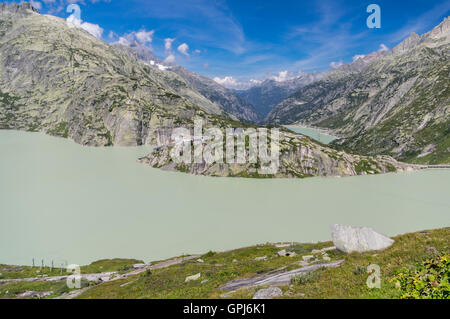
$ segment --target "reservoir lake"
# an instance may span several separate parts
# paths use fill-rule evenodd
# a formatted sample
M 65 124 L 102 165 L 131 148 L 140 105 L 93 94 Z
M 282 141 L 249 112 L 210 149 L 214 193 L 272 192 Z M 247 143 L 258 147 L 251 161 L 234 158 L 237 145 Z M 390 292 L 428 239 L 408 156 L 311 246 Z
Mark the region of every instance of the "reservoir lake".
M 3 130 L 0 134 L 0 264 L 30 265 L 33 258 L 39 263 L 42 258 L 47 265 L 53 260 L 57 266 L 64 262 L 82 265 L 104 258 L 138 258 L 146 262 L 182 255 L 224 250 L 269 242 L 304 242 L 327 241 L 331 239 L 330 225 L 336 223 L 358 226 L 368 226 L 389 236 L 415 231 L 450 226 L 450 170 L 434 170 L 341 178 L 269 179 L 216 178 L 164 171 L 139 164 L 136 160 L 150 152 L 152 147 L 129 147 L 97 148 L 78 145 L 72 141 L 37 133 Z

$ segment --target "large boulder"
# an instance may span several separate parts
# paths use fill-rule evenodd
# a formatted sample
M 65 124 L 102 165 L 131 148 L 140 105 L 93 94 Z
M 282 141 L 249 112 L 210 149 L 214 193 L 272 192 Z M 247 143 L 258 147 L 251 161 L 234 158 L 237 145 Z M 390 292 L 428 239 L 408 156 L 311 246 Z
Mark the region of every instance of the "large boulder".
M 367 227 L 355 227 L 335 224 L 331 226 L 332 238 L 335 246 L 340 250 L 346 253 L 357 252 L 364 252 L 376 250 L 382 250 L 391 246 L 395 242 L 392 239 L 376 232 L 372 229 Z
M 253 299 L 270 299 L 283 296 L 283 293 L 281 289 L 277 287 L 270 287 L 270 288 L 258 290 L 253 297 Z

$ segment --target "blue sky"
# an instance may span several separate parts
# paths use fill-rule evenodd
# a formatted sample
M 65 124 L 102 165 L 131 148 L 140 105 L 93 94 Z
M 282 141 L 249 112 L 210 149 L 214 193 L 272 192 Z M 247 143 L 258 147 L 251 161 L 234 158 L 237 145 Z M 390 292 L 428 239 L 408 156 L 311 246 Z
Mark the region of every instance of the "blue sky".
M 66 8 L 69 3 L 77 3 L 81 9 L 81 20 L 95 28 L 97 24 L 102 29 L 101 38 L 109 42 L 127 39 L 138 38 L 151 48 L 158 57 L 171 60 L 187 69 L 213 78 L 230 76 L 230 81 L 246 82 L 252 79 L 260 80 L 277 75 L 287 77 L 303 72 L 321 71 L 330 68 L 330 64 L 349 63 L 356 54 L 366 54 L 379 50 L 381 45 L 391 48 L 414 31 L 421 34 L 434 27 L 450 14 L 450 0 L 346 0 L 228 0 L 70 0 L 34 0 L 35 5 L 43 12 L 67 18 Z M 378 4 L 381 9 L 381 29 L 369 29 L 365 23 L 369 14 L 365 10 L 370 3 Z M 170 47 L 165 47 L 168 38 L 173 40 Z

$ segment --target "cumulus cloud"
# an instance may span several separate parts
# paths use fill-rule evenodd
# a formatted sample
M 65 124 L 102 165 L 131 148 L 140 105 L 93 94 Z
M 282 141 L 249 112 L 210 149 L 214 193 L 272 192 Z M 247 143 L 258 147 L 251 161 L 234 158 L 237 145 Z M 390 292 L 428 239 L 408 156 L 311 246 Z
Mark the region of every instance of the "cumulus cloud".
M 179 45 L 177 49 L 179 52 L 187 56 L 189 56 L 188 49 L 189 51 L 189 47 L 186 43 L 182 43 L 184 44 Z
M 94 36 L 98 38 L 101 38 L 103 33 L 103 28 L 96 24 L 92 24 L 88 22 L 84 22 L 80 19 L 79 19 L 73 14 L 66 19 L 69 26 L 72 26 L 80 28 L 86 31 Z
M 286 70 L 284 71 L 280 71 L 277 76 L 273 76 L 270 78 L 278 82 L 283 82 L 294 78 L 295 76 L 290 72 Z
M 331 62 L 330 65 L 331 68 L 335 69 L 343 65 L 343 62 L 341 61 L 337 62 Z
M 141 30 L 134 34 L 138 42 L 142 43 L 140 44 L 145 44 L 150 43 L 152 42 L 152 38 L 154 33 L 154 30 L 149 31 L 143 30 Z
M 165 48 L 166 52 L 171 52 L 172 50 L 172 43 L 173 43 L 175 39 L 173 38 L 167 38 L 163 41 L 165 41 Z
M 175 62 L 175 56 L 173 54 L 169 54 L 165 59 L 164 62 L 170 64 L 174 64 Z
M 389 51 L 389 48 L 384 44 L 380 44 L 380 48 L 379 48 L 378 52 L 385 52 Z
M 219 84 L 220 84 L 225 87 L 231 89 L 243 90 L 248 89 L 256 85 L 261 83 L 261 81 L 252 79 L 248 81 L 239 81 L 233 77 L 231 76 L 226 76 L 222 78 L 218 77 L 214 77 L 214 79 L 213 80 Z
M 153 38 L 154 32 L 154 30 L 146 31 L 148 30 L 142 29 L 139 31 L 133 31 L 125 34 L 119 37 L 117 43 L 128 46 L 136 42 L 141 44 L 143 45 L 147 45 L 151 44 Z

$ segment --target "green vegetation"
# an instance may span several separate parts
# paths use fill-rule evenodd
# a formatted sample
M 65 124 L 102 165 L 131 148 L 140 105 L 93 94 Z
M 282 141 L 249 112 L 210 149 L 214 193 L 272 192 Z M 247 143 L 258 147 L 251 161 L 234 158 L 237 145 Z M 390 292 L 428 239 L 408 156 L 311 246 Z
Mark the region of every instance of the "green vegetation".
M 53 128 L 48 130 L 47 133 L 51 135 L 57 136 L 65 138 L 68 138 L 69 135 L 68 124 L 67 122 L 60 122 Z
M 402 293 L 401 298 L 404 299 L 450 299 L 450 254 L 447 253 L 442 256 L 438 256 L 423 262 L 422 265 L 415 270 L 408 269 L 394 277 L 392 281 L 398 286 L 399 286 Z
M 81 272 L 86 274 L 95 273 L 107 272 L 122 271 L 122 272 L 128 270 L 132 268 L 134 264 L 142 264 L 145 262 L 141 260 L 131 259 L 122 259 L 116 258 L 118 259 L 107 259 L 96 261 L 86 266 L 81 266 Z
M 312 273 L 296 276 L 289 285 L 281 287 L 285 298 L 421 298 L 431 297 L 448 298 L 450 227 L 436 230 L 424 231 L 397 236 L 393 245 L 384 251 L 346 254 L 333 250 L 327 252 L 331 260 L 345 260 L 338 268 L 321 268 Z M 312 244 L 293 244 L 289 247 L 279 248 L 272 244 L 259 245 L 225 252 L 209 252 L 200 257 L 203 262 L 199 262 L 193 259 L 165 268 L 153 269 L 125 278 L 98 284 L 84 282 L 83 286 L 92 286 L 78 298 L 251 298 L 260 287 L 243 288 L 234 292 L 228 292 L 218 289 L 231 280 L 259 276 L 275 271 L 287 271 L 300 268 L 299 262 L 303 260 L 303 256 L 313 254 L 313 250 L 333 246 L 331 241 Z M 0 282 L 0 298 L 20 298 L 20 294 L 27 291 L 53 292 L 44 298 L 50 298 L 68 292 L 64 281 L 50 282 L 35 281 L 37 282 Z M 129 259 L 99 260 L 81 268 L 83 273 L 92 273 L 118 271 L 126 274 L 132 265 L 143 261 Z M 369 289 L 366 284 L 368 278 L 367 267 L 372 264 L 379 265 L 381 270 L 381 289 Z M 276 253 L 282 249 L 297 253 L 295 257 L 281 257 Z M 185 278 L 201 272 L 200 280 L 185 283 Z M 33 272 L 22 273 L 21 278 L 26 274 L 35 276 L 36 267 Z M 5 266 L 1 266 L 3 276 Z
M 218 298 L 226 292 L 217 289 L 230 280 L 261 275 L 282 268 L 289 270 L 300 267 L 295 262 L 302 260 L 302 255 L 311 254 L 312 249 L 319 249 L 331 246 L 331 242 L 312 244 L 298 244 L 284 249 L 301 253 L 294 257 L 279 257 L 276 253 L 281 249 L 269 244 L 256 246 L 220 253 L 209 253 L 201 257 L 205 263 L 199 263 L 193 260 L 164 269 L 153 270 L 149 276 L 134 276 L 126 279 L 102 284 L 94 287 L 83 294 L 80 298 Z M 395 237 L 396 241 L 393 246 L 384 251 L 378 252 L 344 254 L 338 251 L 330 251 L 329 255 L 334 260 L 345 259 L 344 263 L 338 268 L 321 269 L 310 275 L 296 277 L 291 287 L 282 287 L 286 298 L 304 298 L 322 298 L 400 298 L 402 293 L 391 280 L 405 267 L 414 269 L 420 265 L 424 259 L 430 258 L 433 253 L 430 247 L 441 253 L 449 252 L 450 234 L 450 228 L 408 234 Z M 369 274 L 365 271 L 370 264 L 378 264 L 381 269 L 381 276 L 382 282 L 381 289 L 369 289 L 366 284 Z M 230 298 L 251 298 L 258 288 L 244 288 L 226 296 Z M 197 281 L 185 283 L 185 277 L 201 272 L 201 278 Z M 267 256 L 266 260 L 256 262 L 255 257 Z M 125 283 L 129 285 L 119 287 Z M 202 284 L 205 279 L 209 281 Z

